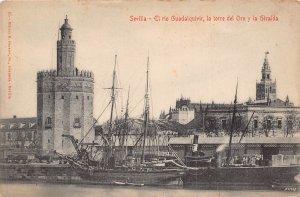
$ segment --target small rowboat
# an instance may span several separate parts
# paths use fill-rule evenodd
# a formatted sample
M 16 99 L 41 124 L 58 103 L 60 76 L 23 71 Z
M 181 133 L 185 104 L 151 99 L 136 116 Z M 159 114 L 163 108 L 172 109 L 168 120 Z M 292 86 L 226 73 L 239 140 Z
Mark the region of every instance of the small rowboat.
M 114 185 L 125 186 L 144 186 L 144 184 L 131 183 L 127 182 L 114 181 L 114 183 L 113 181 Z

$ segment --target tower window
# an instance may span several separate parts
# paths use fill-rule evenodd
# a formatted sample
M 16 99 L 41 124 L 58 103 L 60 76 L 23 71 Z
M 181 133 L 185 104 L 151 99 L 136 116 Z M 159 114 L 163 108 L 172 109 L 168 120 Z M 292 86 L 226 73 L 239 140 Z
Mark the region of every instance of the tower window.
M 87 96 L 88 101 L 89 100 L 89 96 Z
M 45 128 L 47 129 L 51 129 L 52 125 L 51 127 L 52 122 L 51 117 L 47 117 L 46 121 L 45 122 Z
M 48 95 L 49 100 L 50 99 L 50 95 Z
M 46 124 L 51 124 L 52 122 L 51 117 L 47 117 L 46 122 Z
M 50 143 L 50 139 L 48 139 L 48 143 Z
M 45 127 L 46 129 L 50 129 L 52 127 L 51 124 L 52 126 L 52 121 L 51 117 L 47 117 L 45 123 Z
M 78 96 L 76 94 L 76 99 L 78 99 Z
M 71 39 L 71 35 L 69 35 L 69 39 Z
M 74 118 L 74 123 L 73 127 L 76 128 L 80 128 L 81 126 L 80 122 L 80 118 Z
M 64 99 L 64 96 L 61 96 L 61 99 Z
M 268 73 L 267 75 L 267 79 L 270 79 L 270 75 Z

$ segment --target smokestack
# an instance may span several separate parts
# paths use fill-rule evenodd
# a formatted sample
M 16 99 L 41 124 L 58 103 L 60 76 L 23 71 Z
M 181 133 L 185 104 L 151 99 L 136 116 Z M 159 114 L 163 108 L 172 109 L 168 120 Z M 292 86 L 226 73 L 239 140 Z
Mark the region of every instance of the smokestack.
M 198 151 L 198 142 L 199 136 L 198 135 L 194 135 L 193 139 L 192 150 L 192 155 L 196 155 Z

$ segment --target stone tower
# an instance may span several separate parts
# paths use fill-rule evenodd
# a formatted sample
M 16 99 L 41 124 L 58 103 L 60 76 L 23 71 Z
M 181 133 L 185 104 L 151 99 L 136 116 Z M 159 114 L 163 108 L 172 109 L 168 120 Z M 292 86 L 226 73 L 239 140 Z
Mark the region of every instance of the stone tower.
M 262 77 L 260 81 L 256 83 L 256 100 L 267 100 L 269 97 L 269 101 L 273 101 L 276 100 L 276 81 L 274 82 L 272 81 L 271 76 L 271 71 L 268 60 L 268 56 L 269 52 L 265 52 L 265 57 L 263 65 L 261 72 L 262 73 Z
M 61 35 L 61 39 L 57 41 L 57 70 L 41 71 L 37 73 L 37 104 L 38 132 L 40 139 L 40 146 L 44 153 L 50 153 L 54 151 L 67 154 L 74 152 L 74 149 L 70 139 L 61 136 L 64 134 L 71 135 L 80 141 L 84 138 L 83 142 L 92 142 L 94 139 L 93 118 L 94 78 L 92 72 L 78 70 L 75 66 L 75 57 L 76 45 L 74 40 L 72 40 L 72 29 L 66 16 L 64 24 L 60 27 Z

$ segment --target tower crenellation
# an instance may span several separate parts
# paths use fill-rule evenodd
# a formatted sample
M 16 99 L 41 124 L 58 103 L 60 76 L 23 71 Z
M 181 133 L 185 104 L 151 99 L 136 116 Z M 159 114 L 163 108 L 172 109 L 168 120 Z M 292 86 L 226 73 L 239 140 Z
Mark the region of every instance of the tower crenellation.
M 91 78 L 89 79 L 94 79 L 94 75 L 92 71 L 80 70 L 78 70 L 77 68 L 68 76 L 63 76 L 66 77 L 83 77 L 88 79 Z M 59 77 L 59 75 L 57 75 L 57 70 L 45 70 L 41 71 L 38 71 L 37 76 L 38 79 L 47 78 L 55 77 Z

